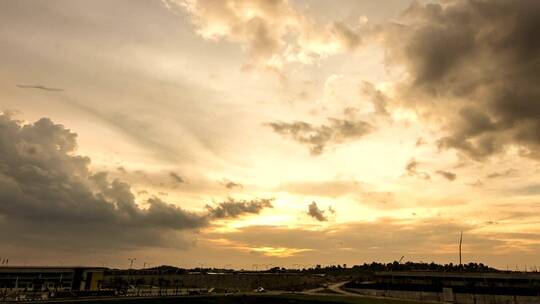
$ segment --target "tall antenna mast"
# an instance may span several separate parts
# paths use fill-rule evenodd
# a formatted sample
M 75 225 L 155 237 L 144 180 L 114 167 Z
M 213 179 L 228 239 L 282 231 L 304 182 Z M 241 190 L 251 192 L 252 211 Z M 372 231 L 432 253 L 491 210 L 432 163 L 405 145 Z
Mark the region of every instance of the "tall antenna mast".
M 463 231 L 461 231 L 459 245 L 459 265 L 462 265 L 462 243 L 463 235 Z

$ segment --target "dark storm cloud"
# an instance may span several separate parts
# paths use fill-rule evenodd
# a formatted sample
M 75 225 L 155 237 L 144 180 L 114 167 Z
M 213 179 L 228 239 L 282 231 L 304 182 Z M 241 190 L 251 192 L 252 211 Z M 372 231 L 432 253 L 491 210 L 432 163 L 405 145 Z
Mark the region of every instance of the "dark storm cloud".
M 328 221 L 328 217 L 325 215 L 325 211 L 319 208 L 316 202 L 313 201 L 310 205 L 309 203 L 307 214 L 318 221 Z
M 267 123 L 266 125 L 272 128 L 274 132 L 286 137 L 290 138 L 297 142 L 308 146 L 312 155 L 318 155 L 322 153 L 327 146 L 352 141 L 360 138 L 371 132 L 374 128 L 368 123 L 360 120 L 328 118 L 330 124 L 323 124 L 318 126 L 300 121 L 290 123 L 278 122 Z
M 440 3 L 421 4 L 415 1 L 403 14 L 403 23 L 388 29 L 389 61 L 403 65 L 412 78 L 406 85 L 405 96 L 414 101 L 411 105 L 422 110 L 432 117 L 447 119 L 446 136 L 440 139 L 440 147 L 456 149 L 475 159 L 481 159 L 503 151 L 511 145 L 518 145 L 525 149 L 524 153 L 535 158 L 540 156 L 540 58 L 540 41 L 537 37 L 540 30 L 540 2 L 533 0 L 512 1 L 500 0 L 453 0 Z
M 93 172 L 89 169 L 90 159 L 75 154 L 77 143 L 76 139 L 77 135 L 61 125 L 55 124 L 46 117 L 32 124 L 25 125 L 13 119 L 7 114 L 0 114 L 0 230 L 7 231 L 9 227 L 19 227 L 17 237 L 7 234 L 1 239 L 12 243 L 27 242 L 36 246 L 54 246 L 60 243 L 71 244 L 79 244 L 78 239 L 82 238 L 96 246 L 119 247 L 139 247 L 149 245 L 165 244 L 169 239 L 178 240 L 177 233 L 204 227 L 214 218 L 214 214 L 191 212 L 153 197 L 146 200 L 143 209 L 136 201 L 129 184 L 116 179 L 110 181 L 107 172 Z M 232 216 L 237 217 L 245 213 L 254 213 L 250 208 L 236 212 L 224 214 L 221 218 Z M 126 238 L 127 230 L 134 234 Z M 174 246 L 183 246 L 184 243 L 174 243 Z M 257 212 L 267 206 L 263 204 Z
M 184 178 L 181 177 L 181 176 L 174 172 L 170 172 L 169 175 L 173 180 L 176 183 L 183 183 L 185 182 Z
M 272 201 L 274 199 L 259 199 L 247 201 L 243 200 L 236 201 L 229 197 L 229 200 L 220 203 L 215 206 L 206 205 L 210 218 L 220 219 L 227 218 L 235 218 L 243 214 L 259 214 L 263 209 L 268 208 L 273 208 Z
M 436 173 L 441 176 L 450 181 L 454 181 L 457 177 L 458 176 L 454 173 L 447 171 L 441 170 L 437 170 Z

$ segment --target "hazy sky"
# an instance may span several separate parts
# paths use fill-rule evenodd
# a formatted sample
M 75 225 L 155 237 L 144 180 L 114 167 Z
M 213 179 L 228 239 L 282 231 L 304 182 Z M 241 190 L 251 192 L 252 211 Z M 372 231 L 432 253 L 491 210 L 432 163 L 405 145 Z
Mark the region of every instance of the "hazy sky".
M 10 257 L 10 264 L 82 264 L 126 267 L 130 257 L 137 257 L 137 264 L 250 268 L 255 264 L 294 267 L 317 264 L 390 262 L 403 256 L 410 261 L 458 262 L 457 247 L 460 231 L 464 231 L 464 262 L 484 262 L 501 268 L 540 265 L 540 39 L 540 2 L 533 0 L 450 0 L 438 1 L 304 0 L 49 0 L 0 1 L 0 257 Z

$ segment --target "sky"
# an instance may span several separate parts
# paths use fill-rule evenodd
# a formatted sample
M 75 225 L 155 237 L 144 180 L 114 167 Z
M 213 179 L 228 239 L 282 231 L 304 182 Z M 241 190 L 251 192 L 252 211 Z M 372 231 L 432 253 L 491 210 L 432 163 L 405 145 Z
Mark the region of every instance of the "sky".
M 458 263 L 458 238 L 463 230 L 463 262 L 483 262 L 502 269 L 540 266 L 540 39 L 540 2 L 533 0 L 352 1 L 296 0 L 45 0 L 0 1 L 0 206 L 0 257 L 10 259 L 10 265 L 91 265 L 125 268 L 136 257 L 135 267 L 165 264 L 183 267 L 221 267 L 245 269 L 279 266 L 296 268 L 320 265 L 391 262 L 404 256 L 404 261 Z

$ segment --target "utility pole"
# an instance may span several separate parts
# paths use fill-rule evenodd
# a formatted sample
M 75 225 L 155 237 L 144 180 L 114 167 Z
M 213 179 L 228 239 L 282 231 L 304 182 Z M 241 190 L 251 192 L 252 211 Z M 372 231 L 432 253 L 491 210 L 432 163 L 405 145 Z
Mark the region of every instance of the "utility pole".
M 135 262 L 136 258 L 128 258 L 128 259 L 130 262 L 130 268 L 128 269 L 132 269 L 133 268 L 134 260 Z
M 461 267 L 462 263 L 462 245 L 463 235 L 463 231 L 461 231 L 459 245 L 459 264 Z

